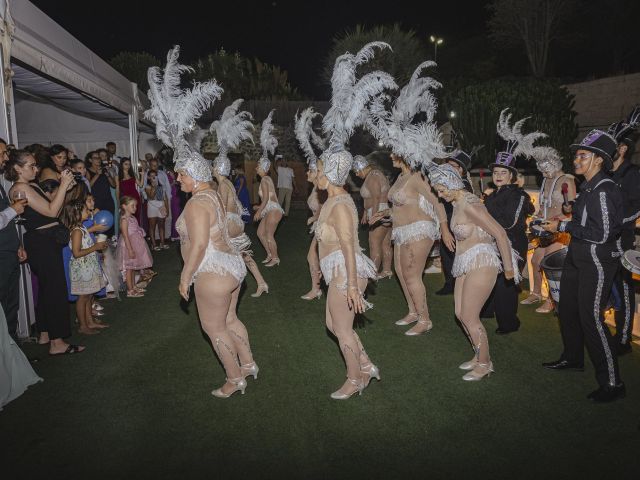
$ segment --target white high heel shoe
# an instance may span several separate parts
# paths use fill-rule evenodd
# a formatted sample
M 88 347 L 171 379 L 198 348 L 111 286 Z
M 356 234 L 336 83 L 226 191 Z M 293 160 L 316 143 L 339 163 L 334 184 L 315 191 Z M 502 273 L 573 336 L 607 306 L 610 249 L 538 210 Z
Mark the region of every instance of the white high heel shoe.
M 261 263 L 264 264 L 271 262 L 271 260 L 272 260 L 270 256 L 268 256 L 268 257 L 264 259 Z
M 356 386 L 356 390 L 348 394 L 343 393 L 339 390 L 331 394 L 331 398 L 335 400 L 346 400 L 355 394 L 361 395 L 365 387 L 364 384 L 356 380 L 348 378 L 349 382 Z
M 401 319 L 396 321 L 395 325 L 401 326 L 405 326 L 410 325 L 415 322 L 418 321 L 419 317 L 417 313 L 410 313 Z
M 477 358 L 474 357 L 474 359 L 463 363 L 459 365 L 459 369 L 467 371 L 473 370 L 479 363 L 477 359 Z
M 311 301 L 309 300 L 320 299 L 322 295 L 322 290 L 319 289 L 315 292 L 311 291 L 308 293 L 300 297 L 301 299 Z
M 228 398 L 232 396 L 235 392 L 240 391 L 242 395 L 244 395 L 247 384 L 246 380 L 241 377 L 240 378 L 230 379 L 225 379 L 236 387 L 230 392 L 225 394 L 222 390 L 222 387 L 215 390 L 210 393 L 217 398 Z
M 274 258 L 270 260 L 270 262 L 265 264 L 265 267 L 271 267 L 278 266 L 280 263 L 280 259 L 278 258 Z
M 487 363 L 489 364 L 478 363 L 475 368 L 463 376 L 463 380 L 468 381 L 479 381 L 486 376 L 490 376 L 490 374 L 494 372 L 493 366 L 492 362 Z
M 257 380 L 257 377 L 260 369 L 259 368 L 255 362 L 252 362 L 252 363 L 244 365 L 241 366 L 241 370 L 243 370 L 243 376 L 245 379 L 250 376 L 253 376 L 254 380 Z
M 269 288 L 268 284 L 264 283 L 266 284 L 259 284 L 256 292 L 252 294 L 251 293 L 251 297 L 256 298 L 260 297 L 263 293 L 269 294 Z
M 405 332 L 405 335 L 410 336 L 416 336 L 424 334 L 430 332 L 433 327 L 433 324 L 431 320 L 425 320 L 418 316 L 418 319 L 416 325 L 409 330 Z M 412 330 L 418 326 L 419 325 L 425 325 L 427 326 L 426 330 L 418 332 L 414 330 Z
M 368 379 L 366 380 L 364 384 L 364 388 L 368 387 L 369 384 L 374 377 L 377 381 L 381 380 L 380 372 L 377 366 L 373 364 L 371 364 L 368 368 L 368 370 L 362 370 L 361 368 L 361 373 L 368 375 Z

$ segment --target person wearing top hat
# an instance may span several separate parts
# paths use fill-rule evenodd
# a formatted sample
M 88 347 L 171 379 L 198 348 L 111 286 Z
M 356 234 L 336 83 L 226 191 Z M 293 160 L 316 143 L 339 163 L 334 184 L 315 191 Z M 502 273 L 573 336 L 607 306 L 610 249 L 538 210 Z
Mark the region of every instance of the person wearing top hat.
M 497 157 L 496 162 L 489 166 L 492 171 L 492 179 L 496 189 L 485 197 L 484 204 L 490 214 L 505 230 L 513 248 L 517 251 L 520 257 L 517 267 L 522 273 L 524 267 L 528 245 L 526 233 L 526 218 L 535 212 L 530 196 L 517 184 L 518 172 L 515 166 L 515 156 L 507 152 L 500 152 Z M 485 313 L 494 313 L 498 326 L 496 334 L 506 334 L 517 331 L 520 326 L 520 321 L 517 315 L 519 288 L 513 281 L 505 278 L 504 273 L 499 273 L 494 289 L 485 306 Z
M 461 177 L 466 190 L 473 194 L 473 188 L 469 176 L 469 171 L 472 161 L 470 155 L 460 149 L 456 149 L 451 152 L 450 156 L 445 159 L 445 162 L 455 168 Z M 448 249 L 442 241 L 439 246 L 442 270 L 445 277 L 445 284 L 441 289 L 435 292 L 438 295 L 448 295 L 453 294 L 454 289 L 455 279 L 451 273 L 455 256 L 455 252 Z M 443 202 L 449 225 L 453 212 L 453 205 L 448 202 Z
M 575 156 L 574 160 L 575 174 L 585 177 L 572 209 L 573 215 L 571 220 L 549 220 L 542 226 L 549 232 L 566 232 L 572 234 L 562 272 L 560 287 L 559 316 L 564 350 L 559 360 L 542 364 L 546 368 L 556 370 L 584 370 L 584 344 L 595 369 L 599 388 L 587 396 L 595 402 L 609 402 L 625 396 L 627 390 L 620 378 L 615 347 L 612 336 L 604 323 L 603 312 L 619 266 L 619 252 L 617 243 L 623 224 L 623 199 L 619 186 L 605 173 L 613 167 L 613 158 L 618 144 L 610 134 L 600 130 L 591 130 L 580 143 L 571 145 L 571 150 Z
M 610 173 L 612 180 L 618 184 L 622 191 L 624 212 L 622 230 L 620 238 L 620 248 L 622 252 L 634 249 L 635 241 L 635 228 L 636 222 L 640 216 L 640 170 L 637 165 L 632 165 L 631 160 L 637 139 L 637 130 L 640 125 L 640 106 L 636 106 L 626 121 L 616 123 L 610 126 L 608 132 L 615 137 L 618 146 L 613 158 L 613 168 Z M 621 298 L 620 306 L 616 309 L 615 316 L 616 328 L 615 343 L 619 356 L 631 352 L 631 333 L 633 329 L 633 325 L 635 298 L 632 273 L 621 265 L 614 281 L 614 287 Z

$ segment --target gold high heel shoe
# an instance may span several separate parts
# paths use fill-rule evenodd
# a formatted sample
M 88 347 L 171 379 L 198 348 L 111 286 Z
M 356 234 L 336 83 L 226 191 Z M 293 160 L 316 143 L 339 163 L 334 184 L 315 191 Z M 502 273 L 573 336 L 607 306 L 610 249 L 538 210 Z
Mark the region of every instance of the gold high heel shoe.
M 314 292 L 312 291 L 300 297 L 301 299 L 310 301 L 311 300 L 316 299 L 320 299 L 322 295 L 322 290 L 318 289 L 318 290 Z
M 405 326 L 409 325 L 418 321 L 419 317 L 417 313 L 411 313 L 411 312 L 408 314 L 403 318 L 395 322 L 395 325 L 401 326 Z
M 260 263 L 265 264 L 271 262 L 271 260 L 272 260 L 270 256 L 268 256 Z
M 265 267 L 272 267 L 276 266 L 280 264 L 280 259 L 278 258 L 273 258 L 269 263 L 265 264 Z
M 236 387 L 229 393 L 225 393 L 222 391 L 222 387 L 215 390 L 210 393 L 217 398 L 228 398 L 232 396 L 235 392 L 240 391 L 242 395 L 244 395 L 247 384 L 246 380 L 242 377 L 238 378 L 232 379 L 226 379 L 227 382 L 231 383 Z
M 409 330 L 405 332 L 405 335 L 410 336 L 416 336 L 424 334 L 429 332 L 433 328 L 433 324 L 431 320 L 426 320 L 422 319 L 422 317 L 418 315 L 418 319 L 416 325 Z M 425 325 L 427 326 L 426 330 L 420 331 L 419 332 L 414 330 L 418 325 Z
M 494 372 L 492 362 L 487 363 L 489 364 L 479 363 L 477 364 L 474 369 L 469 372 L 462 377 L 464 381 L 479 381 L 486 376 L 490 376 L 490 374 Z
M 347 380 L 355 386 L 356 386 L 356 390 L 348 394 L 343 393 L 339 390 L 334 392 L 330 395 L 332 399 L 339 400 L 346 400 L 355 394 L 361 395 L 365 387 L 363 383 L 353 379 L 349 378 Z
M 257 380 L 257 377 L 260 369 L 259 368 L 255 362 L 252 362 L 252 363 L 244 365 L 241 366 L 241 370 L 244 370 L 243 375 L 245 379 L 250 376 L 253 376 L 254 380 Z
M 460 365 L 459 364 L 459 369 L 467 371 L 473 370 L 479 363 L 476 357 L 475 356 L 472 360 L 465 362 Z
M 259 284 L 256 292 L 252 294 L 251 293 L 251 297 L 256 298 L 260 297 L 263 293 L 269 293 L 269 288 L 268 284 L 264 283 L 266 284 Z
M 377 280 L 387 279 L 391 279 L 393 276 L 393 272 L 389 271 L 383 271 L 378 275 Z
M 536 293 L 531 293 L 528 297 L 520 302 L 520 304 L 524 305 L 528 305 L 537 303 L 542 301 L 543 300 L 541 295 Z
M 370 364 L 370 366 L 364 368 L 368 368 L 368 370 L 362 370 L 361 368 L 361 373 L 368 375 L 368 379 L 364 382 L 364 386 L 363 389 L 367 387 L 373 378 L 376 378 L 377 382 L 381 380 L 381 378 L 379 370 L 377 366 L 373 364 Z

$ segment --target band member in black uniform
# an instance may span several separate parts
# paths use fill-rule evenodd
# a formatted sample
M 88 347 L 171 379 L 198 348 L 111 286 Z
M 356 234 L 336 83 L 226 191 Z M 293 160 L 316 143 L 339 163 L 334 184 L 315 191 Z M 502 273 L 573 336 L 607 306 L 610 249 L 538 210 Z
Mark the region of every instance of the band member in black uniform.
M 624 206 L 624 215 L 620 243 L 621 252 L 634 249 L 635 239 L 635 225 L 640 215 L 640 170 L 638 166 L 631 163 L 631 159 L 637 138 L 636 130 L 640 125 L 640 106 L 637 106 L 626 121 L 613 124 L 609 129 L 609 133 L 613 135 L 618 143 L 617 151 L 614 156 L 613 169 L 610 176 L 621 188 Z M 633 325 L 635 298 L 632 273 L 621 265 L 614 281 L 614 285 L 621 300 L 621 304 L 615 313 L 616 328 L 615 343 L 619 356 L 631 352 L 631 341 Z
M 435 292 L 438 295 L 449 295 L 453 294 L 454 290 L 455 279 L 451 273 L 456 251 L 450 251 L 441 241 L 439 247 L 442 270 L 445 277 L 445 284 L 441 289 Z M 449 157 L 445 159 L 445 163 L 452 165 L 461 176 L 466 190 L 473 194 L 473 189 L 469 175 L 469 169 L 471 165 L 471 158 L 468 154 L 461 150 L 454 150 Z M 449 202 L 443 202 L 449 225 L 453 212 L 453 204 Z
M 525 265 L 528 243 L 526 232 L 526 219 L 536 211 L 530 197 L 517 183 L 517 170 L 513 167 L 514 157 L 510 156 L 508 161 L 502 164 L 492 164 L 492 179 L 497 188 L 492 193 L 485 197 L 484 203 L 491 216 L 505 229 L 512 246 L 518 253 L 520 257 L 517 268 L 522 272 Z M 518 330 L 520 326 L 520 321 L 517 315 L 518 305 L 518 296 L 520 289 L 513 280 L 506 280 L 503 272 L 497 276 L 495 287 L 484 308 L 485 314 L 494 313 L 498 326 L 496 334 L 507 334 Z
M 611 135 L 599 130 L 592 130 L 580 143 L 570 146 L 575 153 L 574 164 L 576 174 L 585 177 L 572 209 L 573 215 L 571 220 L 549 220 L 542 226 L 549 232 L 566 232 L 572 234 L 561 276 L 559 310 L 560 324 L 564 350 L 559 360 L 542 364 L 545 368 L 557 370 L 584 370 L 584 344 L 597 374 L 596 378 L 600 387 L 587 396 L 595 402 L 609 402 L 625 396 L 627 390 L 620 378 L 614 341 L 604 321 L 603 312 L 620 262 L 617 242 L 622 228 L 623 214 L 623 203 L 622 194 L 617 184 L 604 173 L 614 165 L 612 159 L 618 144 Z

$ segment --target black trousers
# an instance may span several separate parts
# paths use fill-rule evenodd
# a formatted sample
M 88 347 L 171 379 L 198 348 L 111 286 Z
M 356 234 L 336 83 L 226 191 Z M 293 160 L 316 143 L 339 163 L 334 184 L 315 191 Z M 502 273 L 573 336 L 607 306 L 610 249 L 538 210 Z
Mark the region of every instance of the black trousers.
M 19 292 L 20 270 L 17 251 L 0 251 L 0 304 L 5 314 L 9 334 L 15 339 L 17 339 L 18 316 L 19 302 Z
M 506 280 L 503 272 L 497 276 L 494 288 L 483 308 L 481 314 L 481 318 L 490 318 L 495 315 L 498 327 L 501 331 L 510 332 L 517 331 L 521 323 L 517 315 L 519 303 L 519 295 L 521 291 L 520 287 L 512 280 Z M 517 265 L 521 273 L 525 264 L 524 260 L 520 260 Z M 521 258 L 526 258 L 526 254 L 520 253 Z
M 45 234 L 31 230 L 24 235 L 24 245 L 27 252 L 29 265 L 38 278 L 38 302 L 35 309 L 38 332 L 48 332 L 50 339 L 66 338 L 71 336 L 71 329 L 68 303 L 67 298 L 67 289 L 62 257 L 62 246 Z
M 634 286 L 631 272 L 620 265 L 614 281 L 616 288 L 622 299 L 621 308 L 615 312 L 616 330 L 615 341 L 616 345 L 621 344 L 628 345 L 632 337 L 631 333 L 633 329 L 635 299 Z M 626 251 L 634 248 L 635 236 L 633 230 L 623 230 L 621 237 L 621 242 L 622 250 Z
M 608 328 L 604 323 L 603 309 L 605 308 L 619 264 L 619 259 L 611 255 L 618 250 L 614 244 L 599 245 L 571 240 L 563 268 L 560 289 L 559 316 L 564 349 L 561 359 L 580 364 L 584 363 L 584 346 L 585 346 L 596 372 L 596 378 L 600 386 L 616 385 L 620 382 L 616 351 L 613 340 Z

